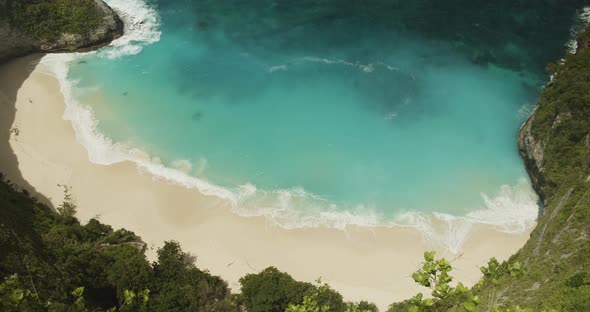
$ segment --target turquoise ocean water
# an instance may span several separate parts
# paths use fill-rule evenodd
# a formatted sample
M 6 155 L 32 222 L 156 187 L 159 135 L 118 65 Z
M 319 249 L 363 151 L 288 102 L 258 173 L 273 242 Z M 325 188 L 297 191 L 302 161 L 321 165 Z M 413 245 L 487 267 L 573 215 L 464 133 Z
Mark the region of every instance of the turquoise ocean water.
M 546 64 L 564 55 L 580 2 L 537 1 L 359 1 L 241 1 L 153 0 L 148 2 L 107 0 L 128 20 L 128 35 L 117 45 L 70 61 L 67 79 L 75 84 L 71 93 L 79 105 L 90 109 L 98 123 L 95 128 L 113 143 L 145 151 L 165 166 L 177 169 L 207 185 L 214 185 L 232 194 L 236 210 L 248 215 L 264 214 L 284 224 L 318 224 L 322 218 L 349 218 L 345 222 L 388 223 L 407 213 L 441 213 L 458 217 L 499 206 L 534 215 L 534 201 L 517 148 L 517 133 L 549 77 L 544 70 Z M 509 217 L 510 212 L 501 209 L 494 218 Z

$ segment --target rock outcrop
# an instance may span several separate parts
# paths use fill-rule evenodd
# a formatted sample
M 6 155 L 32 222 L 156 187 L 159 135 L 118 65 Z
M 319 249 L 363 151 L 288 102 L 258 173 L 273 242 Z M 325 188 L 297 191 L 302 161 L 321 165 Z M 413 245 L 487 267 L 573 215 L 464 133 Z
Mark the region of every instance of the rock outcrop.
M 542 186 L 545 184 L 543 173 L 543 164 L 544 148 L 543 143 L 536 139 L 532 133 L 532 126 L 535 116 L 534 112 L 521 128 L 518 141 L 519 143 L 519 152 L 525 164 L 526 169 L 530 178 L 533 188 L 539 196 L 542 206 L 546 205 L 546 197 Z
M 556 64 L 552 65 L 553 79 L 543 90 L 536 110 L 523 126 L 519 134 L 519 150 L 531 179 L 532 185 L 542 201 L 542 212 L 529 240 L 509 261 L 521 263 L 528 273 L 517 279 L 507 274 L 495 283 L 488 283 L 478 291 L 481 298 L 491 298 L 498 293 L 497 300 L 482 301 L 481 311 L 490 310 L 496 305 L 528 307 L 534 310 L 581 311 L 590 311 L 589 291 L 590 281 L 585 279 L 590 273 L 590 184 L 590 25 L 578 35 L 576 54 L 569 54 Z
M 548 202 L 547 194 L 545 189 L 549 181 L 546 180 L 544 172 L 545 168 L 545 152 L 547 141 L 552 139 L 558 132 L 554 131 L 566 121 L 570 121 L 570 119 L 579 119 L 579 116 L 572 116 L 570 108 L 562 107 L 558 109 L 552 108 L 538 107 L 520 129 L 518 140 L 519 148 L 519 152 L 525 164 L 533 188 L 539 196 L 542 211 Z M 576 44 L 577 50 L 575 54 L 579 58 L 580 53 L 590 48 L 590 26 L 585 31 L 580 34 L 576 40 Z M 540 108 L 547 119 L 543 122 L 551 125 L 546 133 L 534 135 L 533 130 L 535 127 L 535 118 Z M 550 82 L 548 83 L 547 88 L 552 88 L 557 74 L 554 74 Z M 543 100 L 553 102 L 542 97 L 539 104 L 541 107 Z M 562 87 L 561 93 L 569 92 L 567 89 Z M 590 9 L 586 9 L 585 14 L 590 14 Z M 556 161 L 554 159 L 550 159 L 551 163 Z M 588 136 L 590 143 L 590 133 Z
M 94 0 L 89 4 L 95 6 L 101 17 L 96 25 L 92 25 L 91 30 L 82 32 L 63 32 L 54 38 L 48 38 L 35 36 L 22 29 L 19 25 L 18 21 L 11 20 L 5 16 L 0 16 L 0 63 L 12 58 L 36 52 L 62 52 L 85 51 L 91 50 L 106 45 L 123 34 L 124 27 L 123 23 L 116 13 L 105 3 L 101 0 Z

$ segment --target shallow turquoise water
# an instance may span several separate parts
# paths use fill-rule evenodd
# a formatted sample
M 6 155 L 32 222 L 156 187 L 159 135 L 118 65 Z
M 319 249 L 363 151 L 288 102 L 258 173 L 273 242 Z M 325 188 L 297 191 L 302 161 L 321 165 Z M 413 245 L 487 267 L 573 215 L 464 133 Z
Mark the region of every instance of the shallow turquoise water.
M 177 166 L 180 159 L 192 163 L 189 174 L 233 190 L 244 184 L 255 185 L 261 194 L 284 189 L 316 200 L 295 202 L 296 209 L 372 211 L 391 218 L 404 211 L 441 212 L 458 215 L 483 207 L 482 193 L 493 195 L 505 184 L 513 185 L 526 174 L 516 148 L 516 134 L 547 78 L 543 66 L 563 54 L 578 3 L 567 5 L 538 1 L 535 6 L 517 5 L 505 0 L 492 4 L 482 1 L 450 1 L 443 6 L 439 1 L 206 1 L 152 1 L 160 17 L 161 41 L 143 48 L 140 54 L 111 59 L 90 55 L 71 66 L 69 78 L 78 82 L 79 102 L 92 106 L 99 123 L 99 130 L 114 141 L 144 149 L 170 166 Z M 280 206 L 280 196 L 250 201 L 250 205 Z

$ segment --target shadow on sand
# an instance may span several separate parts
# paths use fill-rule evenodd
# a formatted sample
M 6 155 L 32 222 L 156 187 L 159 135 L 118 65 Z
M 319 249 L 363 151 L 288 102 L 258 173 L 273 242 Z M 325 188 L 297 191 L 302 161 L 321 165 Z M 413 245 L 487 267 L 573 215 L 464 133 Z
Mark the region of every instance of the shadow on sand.
M 4 176 L 5 179 L 25 190 L 41 202 L 54 209 L 49 199 L 40 193 L 24 179 L 18 165 L 18 160 L 10 144 L 10 138 L 18 134 L 17 128 L 13 128 L 14 119 L 15 121 L 17 93 L 23 83 L 29 76 L 43 56 L 42 54 L 36 54 L 15 59 L 8 62 L 0 64 L 0 167 L 0 171 Z

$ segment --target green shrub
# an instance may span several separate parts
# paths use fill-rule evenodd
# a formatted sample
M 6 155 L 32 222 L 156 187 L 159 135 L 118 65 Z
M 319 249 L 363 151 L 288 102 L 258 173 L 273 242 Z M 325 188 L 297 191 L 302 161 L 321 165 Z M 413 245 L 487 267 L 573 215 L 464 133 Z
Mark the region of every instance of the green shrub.
M 62 33 L 83 34 L 87 34 L 96 27 L 105 16 L 105 14 L 96 4 L 93 0 L 0 0 L 0 18 L 7 20 L 9 24 L 36 39 L 54 40 Z
M 280 271 L 274 267 L 270 267 L 257 274 L 248 274 L 240 279 L 241 286 L 241 301 L 249 312 L 283 312 L 289 304 L 298 304 L 302 302 L 304 296 L 313 288 L 313 284 L 295 281 L 289 274 Z

